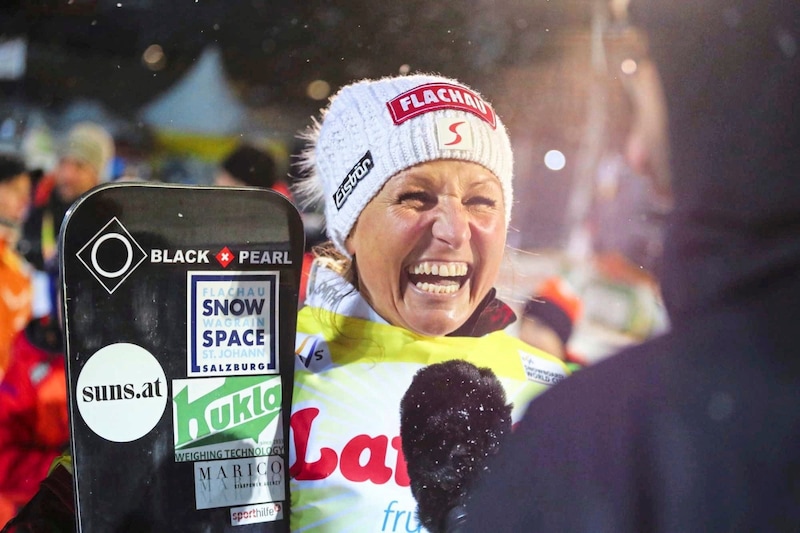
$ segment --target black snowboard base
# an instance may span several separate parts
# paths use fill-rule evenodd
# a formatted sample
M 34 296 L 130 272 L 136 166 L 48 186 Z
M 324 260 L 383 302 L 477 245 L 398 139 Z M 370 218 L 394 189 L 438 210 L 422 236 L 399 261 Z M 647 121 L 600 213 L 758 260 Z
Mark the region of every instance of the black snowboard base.
M 116 532 L 215 531 L 289 531 L 288 439 L 297 303 L 304 243 L 303 227 L 297 209 L 284 197 L 267 189 L 200 187 L 133 182 L 102 185 L 87 193 L 72 206 L 62 226 L 60 238 L 61 296 L 66 345 L 69 405 L 78 531 Z

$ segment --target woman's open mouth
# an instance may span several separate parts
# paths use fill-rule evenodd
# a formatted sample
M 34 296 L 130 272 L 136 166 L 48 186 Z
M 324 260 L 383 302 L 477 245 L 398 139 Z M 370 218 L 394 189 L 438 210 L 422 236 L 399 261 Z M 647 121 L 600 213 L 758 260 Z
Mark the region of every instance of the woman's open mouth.
M 426 261 L 408 267 L 407 272 L 410 282 L 416 286 L 419 290 L 432 294 L 452 294 L 458 291 L 468 279 L 469 266 L 463 262 L 430 262 Z

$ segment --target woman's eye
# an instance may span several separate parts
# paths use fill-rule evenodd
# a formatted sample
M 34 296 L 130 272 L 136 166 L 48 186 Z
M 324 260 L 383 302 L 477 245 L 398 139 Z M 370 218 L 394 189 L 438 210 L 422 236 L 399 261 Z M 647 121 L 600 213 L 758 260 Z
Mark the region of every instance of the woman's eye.
M 482 196 L 475 196 L 468 199 L 465 204 L 469 206 L 478 206 L 495 207 L 498 201 L 490 197 Z
M 399 203 L 421 208 L 435 205 L 437 199 L 432 195 L 422 191 L 416 191 L 412 192 L 408 192 L 404 193 L 399 196 Z

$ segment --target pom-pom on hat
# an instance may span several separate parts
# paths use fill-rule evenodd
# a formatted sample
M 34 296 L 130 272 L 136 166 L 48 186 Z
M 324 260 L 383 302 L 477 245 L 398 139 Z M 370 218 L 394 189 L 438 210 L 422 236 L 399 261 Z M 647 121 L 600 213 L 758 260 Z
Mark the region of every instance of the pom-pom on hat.
M 419 74 L 370 80 L 362 80 L 346 86 L 331 98 L 329 106 L 321 112 L 321 122 L 317 122 L 302 136 L 311 144 L 303 153 L 298 164 L 309 176 L 298 185 L 297 194 L 309 203 L 323 199 L 327 234 L 338 250 L 347 255 L 344 243 L 361 212 L 387 181 L 399 172 L 420 163 L 442 159 L 453 159 L 478 163 L 494 173 L 500 181 L 504 196 L 506 225 L 509 221 L 513 198 L 513 156 L 510 141 L 505 128 L 492 107 L 475 91 L 458 81 L 436 75 Z

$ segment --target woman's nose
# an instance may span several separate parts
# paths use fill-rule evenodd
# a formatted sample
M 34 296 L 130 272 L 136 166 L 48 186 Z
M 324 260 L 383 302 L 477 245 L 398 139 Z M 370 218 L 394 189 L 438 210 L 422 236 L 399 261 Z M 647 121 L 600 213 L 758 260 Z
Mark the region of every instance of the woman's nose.
M 466 210 L 459 200 L 451 198 L 446 198 L 439 202 L 436 208 L 435 218 L 432 229 L 433 237 L 438 240 L 444 242 L 452 248 L 458 248 L 470 240 L 471 235 L 468 214 Z

